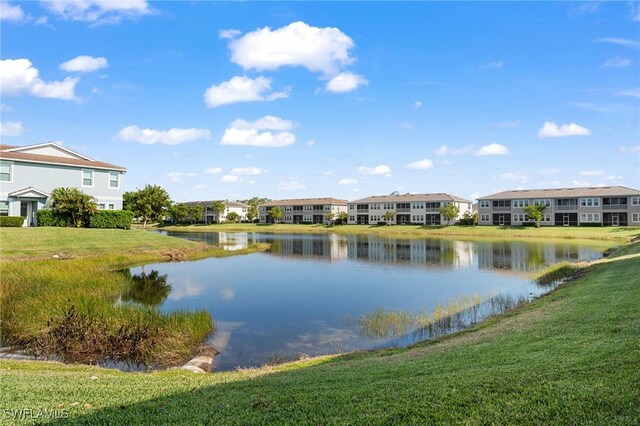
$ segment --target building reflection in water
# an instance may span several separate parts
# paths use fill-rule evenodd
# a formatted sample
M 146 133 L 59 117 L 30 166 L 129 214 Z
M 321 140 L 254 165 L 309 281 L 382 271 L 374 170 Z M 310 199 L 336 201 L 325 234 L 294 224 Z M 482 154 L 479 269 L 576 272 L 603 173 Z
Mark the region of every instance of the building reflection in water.
M 313 234 L 226 233 L 172 233 L 170 235 L 220 246 L 227 250 L 238 250 L 256 243 L 266 243 L 271 244 L 270 255 L 308 260 L 336 261 L 351 260 L 385 264 L 438 267 L 443 269 L 468 268 L 477 264 L 479 269 L 496 272 L 526 273 L 563 261 L 589 261 L 601 257 L 600 253 L 592 248 L 566 243 L 512 241 L 508 242 L 490 241 L 461 241 L 423 238 L 407 239 L 361 235 Z

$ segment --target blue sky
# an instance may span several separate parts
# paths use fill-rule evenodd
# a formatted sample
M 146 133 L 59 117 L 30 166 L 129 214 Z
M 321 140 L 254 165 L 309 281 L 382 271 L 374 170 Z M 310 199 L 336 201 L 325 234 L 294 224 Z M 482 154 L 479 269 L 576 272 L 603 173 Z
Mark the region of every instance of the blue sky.
M 283 198 L 330 196 L 351 199 L 393 192 L 445 192 L 472 198 L 506 189 L 620 184 L 640 189 L 640 3 L 618 2 L 463 3 L 159 2 L 128 0 L 113 2 L 56 0 L 47 2 L 1 2 L 2 143 L 24 145 L 52 140 L 97 159 L 128 167 L 125 183 L 127 191 L 151 182 L 166 187 L 174 200 L 264 197 Z

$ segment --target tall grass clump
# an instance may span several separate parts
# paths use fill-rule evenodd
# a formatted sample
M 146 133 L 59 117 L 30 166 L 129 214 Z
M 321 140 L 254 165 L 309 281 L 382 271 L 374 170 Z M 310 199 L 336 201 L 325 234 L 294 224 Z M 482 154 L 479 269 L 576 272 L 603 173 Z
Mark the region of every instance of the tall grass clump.
M 538 272 L 534 278 L 534 281 L 541 286 L 550 286 L 558 284 L 563 280 L 573 276 L 582 268 L 574 263 L 566 262 L 567 261 L 558 263 Z
M 137 303 L 123 302 L 122 296 L 133 290 L 125 274 L 107 269 L 105 260 L 89 259 L 30 261 L 27 266 L 20 262 L 0 262 L 0 301 L 2 305 L 0 316 L 3 343 L 22 347 L 38 357 L 57 357 L 68 362 L 97 363 L 106 360 L 112 360 L 137 363 L 163 367 L 182 362 L 195 352 L 207 335 L 213 331 L 213 322 L 209 313 L 205 311 L 163 314 L 156 308 Z M 143 296 L 149 295 L 143 291 Z
M 400 336 L 406 334 L 409 329 L 415 325 L 415 314 L 407 311 L 396 311 L 379 309 L 370 314 L 361 315 L 358 319 L 357 324 L 361 334 L 368 337 L 379 338 L 383 338 L 391 336 Z

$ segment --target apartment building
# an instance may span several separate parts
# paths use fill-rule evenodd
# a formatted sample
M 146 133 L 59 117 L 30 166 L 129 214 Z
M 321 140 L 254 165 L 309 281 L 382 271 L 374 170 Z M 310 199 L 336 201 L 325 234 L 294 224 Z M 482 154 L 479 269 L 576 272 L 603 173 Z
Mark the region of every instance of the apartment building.
M 240 217 L 240 221 L 248 221 L 246 216 L 249 205 L 240 202 L 224 200 L 211 200 L 209 201 L 198 201 L 186 202 L 185 204 L 189 206 L 199 205 L 204 208 L 204 214 L 203 221 L 208 224 L 215 223 L 219 223 L 225 221 L 227 218 L 228 214 L 234 212 Z M 218 216 L 214 211 L 212 206 L 216 201 L 221 201 L 225 206 L 225 210 Z
M 640 225 L 640 191 L 622 186 L 611 186 L 607 187 L 595 187 L 519 190 L 506 191 L 479 198 L 479 225 L 521 225 L 530 221 L 523 208 L 530 205 L 545 205 L 541 224 L 547 226 L 595 226 L 599 225 L 610 226 Z
M 37 226 L 37 211 L 47 205 L 51 191 L 62 186 L 76 188 L 96 199 L 99 209 L 108 210 L 121 210 L 123 202 L 123 180 L 126 169 L 120 166 L 99 161 L 52 142 L 34 145 L 22 146 L 0 145 L 0 216 L 23 216 L 25 226 Z
M 347 212 L 347 207 L 348 201 L 334 198 L 306 198 L 302 199 L 289 199 L 274 201 L 259 205 L 259 222 L 264 224 L 274 222 L 269 213 L 273 207 L 280 207 L 283 213 L 282 223 L 293 224 L 307 223 L 320 224 L 327 224 L 328 222 L 325 218 L 325 214 L 330 212 L 336 214 L 343 212 Z
M 391 224 L 408 224 L 437 225 L 446 224 L 439 212 L 440 207 L 447 204 L 452 204 L 458 207 L 460 211 L 458 219 L 467 211 L 471 213 L 472 209 L 472 201 L 456 196 L 444 193 L 418 194 L 403 194 L 393 193 L 389 195 L 373 196 L 349 202 L 348 208 L 349 224 L 377 224 L 382 222 Z M 395 212 L 394 218 L 387 223 L 383 217 L 387 211 Z

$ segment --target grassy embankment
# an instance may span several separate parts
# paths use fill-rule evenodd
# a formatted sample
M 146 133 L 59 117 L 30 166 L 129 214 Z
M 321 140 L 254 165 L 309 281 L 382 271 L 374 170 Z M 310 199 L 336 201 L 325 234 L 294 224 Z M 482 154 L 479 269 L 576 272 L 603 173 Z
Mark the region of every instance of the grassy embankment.
M 279 233 L 325 233 L 348 234 L 362 234 L 403 238 L 426 237 L 456 237 L 492 239 L 539 238 L 589 240 L 601 240 L 615 242 L 622 244 L 640 235 L 640 227 L 543 227 L 539 228 L 511 226 L 425 226 L 403 225 L 388 226 L 368 225 L 346 225 L 342 226 L 277 224 L 270 225 L 241 223 L 237 224 L 191 225 L 159 226 L 160 229 L 176 231 L 201 232 L 256 232 Z
M 205 311 L 162 314 L 153 306 L 127 302 L 140 300 L 139 295 L 149 291 L 149 280 L 135 280 L 118 271 L 132 265 L 156 261 L 227 256 L 231 254 L 244 254 L 266 249 L 264 245 L 230 253 L 222 249 L 147 232 L 136 231 L 54 228 L 0 228 L 0 314 L 2 338 L 5 344 L 15 344 L 39 355 L 57 355 L 68 361 L 91 363 L 106 358 L 167 366 L 182 362 L 196 351 L 203 340 L 213 329 L 214 324 L 209 313 Z M 158 290 L 166 292 L 166 286 Z
M 621 260 L 595 264 L 584 269 L 579 277 L 534 302 L 460 332 L 408 348 L 320 357 L 274 367 L 197 376 L 183 371 L 164 371 L 147 374 L 127 373 L 84 366 L 74 366 L 51 363 L 0 360 L 0 406 L 7 409 L 34 408 L 68 410 L 72 422 L 88 424 L 173 423 L 178 424 L 317 423 L 483 423 L 636 424 L 640 418 L 640 317 L 637 311 L 640 297 L 640 242 L 620 250 Z

